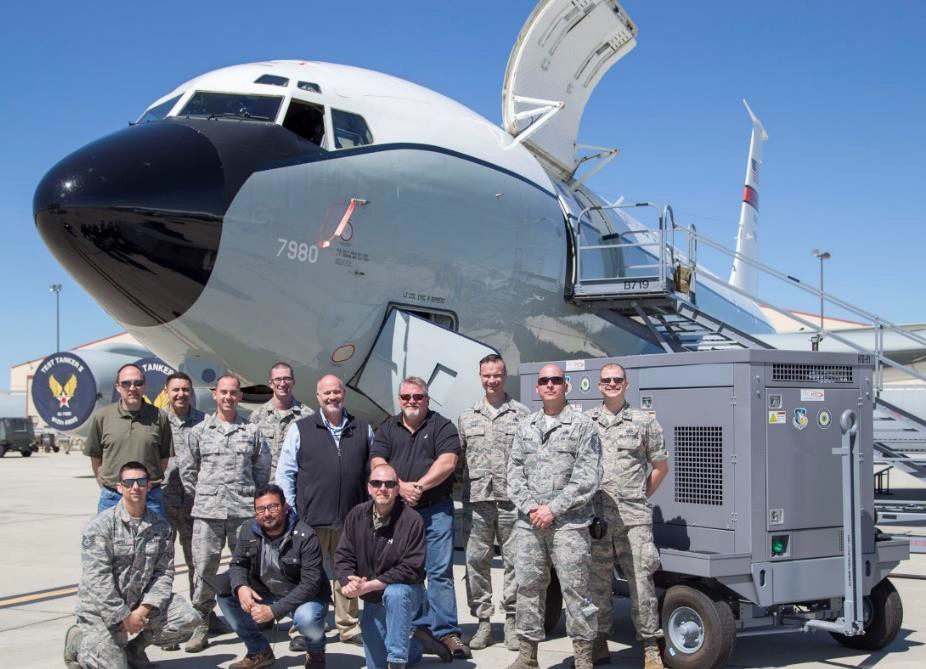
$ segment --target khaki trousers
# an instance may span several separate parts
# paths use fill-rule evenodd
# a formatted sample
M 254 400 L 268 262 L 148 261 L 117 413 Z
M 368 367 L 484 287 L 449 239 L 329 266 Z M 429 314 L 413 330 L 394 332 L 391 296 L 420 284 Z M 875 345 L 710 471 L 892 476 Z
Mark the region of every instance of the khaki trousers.
M 358 624 L 359 598 L 349 599 L 341 593 L 340 585 L 337 579 L 332 577 L 332 586 L 335 611 L 335 622 L 341 642 L 357 637 L 361 632 Z M 319 539 L 321 550 L 327 573 L 333 577 L 335 554 L 342 530 L 338 528 L 316 528 L 315 532 Z

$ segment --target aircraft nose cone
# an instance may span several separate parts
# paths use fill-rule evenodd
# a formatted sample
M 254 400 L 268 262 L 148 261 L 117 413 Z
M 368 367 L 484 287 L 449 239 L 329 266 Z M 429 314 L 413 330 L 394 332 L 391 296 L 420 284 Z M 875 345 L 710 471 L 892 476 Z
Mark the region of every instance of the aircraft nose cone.
M 213 142 L 194 128 L 178 123 L 161 122 L 130 127 L 91 143 L 63 159 L 46 174 L 37 187 L 33 203 L 35 221 L 42 238 L 59 261 L 115 318 L 128 325 L 150 326 L 167 322 L 183 314 L 198 298 L 210 276 L 221 237 L 222 217 L 229 201 L 222 162 Z

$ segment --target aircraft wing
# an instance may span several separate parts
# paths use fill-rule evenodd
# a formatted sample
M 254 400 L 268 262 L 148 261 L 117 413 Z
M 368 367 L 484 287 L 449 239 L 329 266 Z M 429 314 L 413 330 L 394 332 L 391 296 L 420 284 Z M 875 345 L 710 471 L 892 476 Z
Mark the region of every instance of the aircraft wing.
M 566 173 L 572 175 L 578 164 L 576 153 L 577 136 L 584 108 L 594 88 L 610 67 L 636 46 L 637 27 L 615 0 L 541 0 L 522 28 L 509 59 L 503 87 L 503 123 L 505 130 L 514 135 L 525 134 L 524 145 Z M 538 112 L 533 115 L 523 115 L 532 109 Z M 541 124 L 531 133 L 531 125 Z

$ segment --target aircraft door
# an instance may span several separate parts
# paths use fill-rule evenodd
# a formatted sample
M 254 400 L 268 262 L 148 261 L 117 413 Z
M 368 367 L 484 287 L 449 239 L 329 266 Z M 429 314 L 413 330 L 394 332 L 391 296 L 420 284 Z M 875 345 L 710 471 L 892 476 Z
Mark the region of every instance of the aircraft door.
M 430 407 L 453 421 L 467 407 L 473 404 L 482 394 L 478 361 L 496 350 L 400 309 L 391 309 L 376 339 L 370 354 L 359 373 L 349 384 L 388 413 L 395 414 L 399 412 L 398 395 L 401 380 L 409 376 L 419 376 L 429 384 Z

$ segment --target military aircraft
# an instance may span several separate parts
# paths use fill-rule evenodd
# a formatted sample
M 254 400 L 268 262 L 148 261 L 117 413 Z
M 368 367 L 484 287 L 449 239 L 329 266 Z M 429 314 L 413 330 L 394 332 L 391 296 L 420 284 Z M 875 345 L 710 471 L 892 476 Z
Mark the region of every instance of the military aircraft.
M 354 391 L 351 409 L 373 421 L 395 411 L 398 382 L 409 373 L 429 380 L 434 407 L 452 416 L 478 396 L 477 360 L 494 350 L 509 362 L 510 390 L 518 394 L 514 376 L 519 362 L 639 353 L 658 349 L 642 328 L 572 299 L 579 278 L 653 264 L 652 232 L 586 187 L 583 180 L 617 154 L 615 150 L 578 144 L 578 130 L 586 103 L 605 72 L 636 46 L 637 26 L 615 0 L 542 0 L 527 20 L 510 55 L 503 91 L 503 128 L 443 95 L 383 73 L 325 62 L 278 60 L 226 67 L 192 79 L 154 101 L 134 124 L 77 150 L 49 170 L 36 189 L 33 210 L 38 231 L 56 258 L 95 299 L 148 349 L 207 386 L 227 369 L 258 385 L 277 359 L 292 362 L 298 378 L 314 380 L 326 372 L 341 376 Z M 698 286 L 699 302 L 714 315 L 751 333 L 772 332 L 754 302 L 714 284 Z M 312 382 L 300 386 L 310 401 Z

